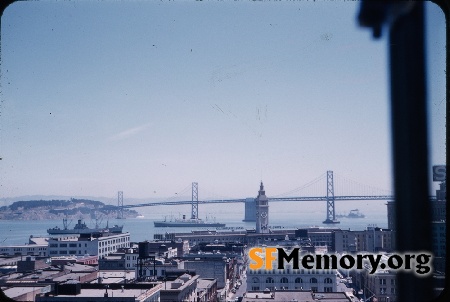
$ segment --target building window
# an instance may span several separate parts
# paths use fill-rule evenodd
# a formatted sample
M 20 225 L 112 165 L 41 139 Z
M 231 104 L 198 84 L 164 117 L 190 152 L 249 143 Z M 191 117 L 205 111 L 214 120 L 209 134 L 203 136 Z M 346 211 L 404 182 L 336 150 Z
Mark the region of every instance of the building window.
M 310 281 L 310 283 L 317 283 L 317 279 L 315 278 L 311 278 Z
M 288 283 L 288 279 L 286 277 L 282 277 L 284 278 L 281 278 L 280 283 Z
M 270 277 L 269 276 L 266 280 L 266 283 L 274 283 L 274 279 Z
M 260 278 L 254 277 L 252 280 L 253 283 L 259 283 L 260 282 L 259 279 Z
M 295 283 L 303 283 L 303 280 L 300 278 L 296 278 L 295 281 Z
M 324 283 L 327 283 L 331 284 L 332 283 L 332 279 L 330 278 L 325 278 Z

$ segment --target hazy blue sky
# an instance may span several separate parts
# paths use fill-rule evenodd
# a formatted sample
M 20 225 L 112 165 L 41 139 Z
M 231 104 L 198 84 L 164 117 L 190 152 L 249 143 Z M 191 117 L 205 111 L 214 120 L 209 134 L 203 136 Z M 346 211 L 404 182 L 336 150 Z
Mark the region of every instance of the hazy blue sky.
M 24 195 L 45 194 L 115 197 L 120 189 L 126 198 L 159 198 L 171 196 L 198 181 L 200 197 L 256 197 L 260 179 L 264 181 L 268 195 L 277 195 L 296 188 L 330 170 L 364 184 L 387 189 L 391 187 L 388 57 L 387 36 L 374 42 L 369 31 L 358 27 L 356 20 L 359 1 L 283 1 L 279 2 L 225 1 L 32 1 L 14 3 L 4 12 L 1 22 L 2 90 L 0 148 L 1 198 Z M 436 9 L 428 9 L 427 14 L 432 16 L 430 71 L 434 85 L 430 91 L 430 116 L 434 122 L 432 164 L 445 164 L 444 97 L 443 15 Z

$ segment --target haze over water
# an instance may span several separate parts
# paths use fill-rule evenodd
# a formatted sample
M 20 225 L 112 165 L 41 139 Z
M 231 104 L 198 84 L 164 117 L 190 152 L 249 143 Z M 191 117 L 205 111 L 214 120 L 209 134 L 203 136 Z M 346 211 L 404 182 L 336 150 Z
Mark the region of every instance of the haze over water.
M 341 224 L 331 225 L 321 224 L 325 217 L 325 202 L 274 202 L 270 203 L 269 221 L 271 226 L 279 226 L 287 228 L 298 228 L 311 226 L 330 227 L 357 230 L 362 230 L 374 224 L 382 228 L 387 228 L 386 201 L 339 201 L 335 203 L 336 209 L 336 214 L 346 214 L 353 209 L 358 209 L 367 217 L 360 219 L 339 218 Z M 164 206 L 136 208 L 138 212 L 146 217 L 142 219 L 109 220 L 109 226 L 116 224 L 124 225 L 123 231 L 131 233 L 131 241 L 136 242 L 153 239 L 153 234 L 163 234 L 167 232 L 190 232 L 192 228 L 155 228 L 153 224 L 154 220 L 163 220 L 165 216 L 170 220 L 170 216 L 181 218 L 183 214 L 190 218 L 191 208 L 189 204 L 180 206 Z M 0 237 L 0 245 L 6 245 L 23 244 L 28 242 L 29 236 L 47 236 L 46 229 L 57 226 L 62 227 L 62 221 L 56 220 L 22 221 L 0 220 L 0 227 L 2 233 Z M 226 223 L 226 227 L 241 227 L 245 229 L 255 228 L 255 222 L 243 222 L 244 214 L 244 203 L 233 203 L 231 204 L 199 204 L 199 215 L 201 219 L 214 219 L 219 222 Z M 85 221 L 90 228 L 95 226 L 95 221 Z M 72 229 L 77 220 L 73 219 L 69 227 Z M 106 219 L 102 220 L 101 226 L 106 226 Z M 199 230 L 207 228 L 196 228 Z

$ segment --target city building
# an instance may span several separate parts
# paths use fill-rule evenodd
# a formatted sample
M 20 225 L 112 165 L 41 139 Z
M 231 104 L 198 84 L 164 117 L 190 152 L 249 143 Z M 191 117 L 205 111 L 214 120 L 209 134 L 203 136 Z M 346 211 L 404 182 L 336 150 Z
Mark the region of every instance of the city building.
M 99 259 L 110 254 L 115 252 L 120 248 L 125 248 L 129 247 L 130 241 L 130 233 L 95 233 L 93 234 L 88 234 L 72 235 L 56 237 L 50 237 L 48 245 L 48 252 L 49 256 L 72 255 L 78 256 L 89 255 L 96 255 Z
M 197 284 L 197 297 L 196 302 L 212 302 L 217 301 L 217 280 L 212 278 L 199 278 Z
M 48 255 L 48 245 L 47 243 L 45 244 L 32 244 L 18 245 L 0 246 L 0 254 L 6 256 L 34 256 L 47 257 Z
M 116 253 L 112 253 L 112 254 L 106 256 L 102 256 L 98 261 L 98 268 L 100 271 L 109 270 L 119 270 L 123 271 L 126 269 L 125 266 L 125 254 Z
M 130 270 L 135 270 L 136 266 L 137 268 L 138 249 L 139 248 L 131 248 L 129 249 L 125 249 L 125 269 Z
M 90 265 L 94 266 L 98 265 L 98 257 L 96 256 L 85 255 L 83 256 L 62 256 L 52 257 L 50 258 L 51 262 L 51 265 L 64 265 L 68 263 L 76 263 L 86 265 Z
M 179 261 L 175 260 L 167 260 L 163 258 L 155 258 L 151 257 L 151 258 L 142 259 L 142 266 L 139 261 L 134 270 L 139 279 L 148 279 L 153 280 L 162 279 L 166 277 L 170 272 L 177 271 L 180 267 Z
M 195 257 L 185 258 L 183 262 L 180 263 L 180 268 L 191 271 L 193 270 L 202 278 L 211 278 L 217 280 L 217 288 L 220 289 L 224 288 L 228 285 L 231 286 L 229 281 L 233 279 L 233 272 L 235 272 L 235 264 L 236 264 L 233 260 L 226 257 L 222 254 L 205 253 L 201 255 L 195 255 Z
M 5 288 L 1 287 L 5 295 L 15 301 L 36 301 L 35 296 L 47 291 L 50 291 L 51 287 L 49 285 L 36 283 L 31 285 L 34 285 L 32 286 L 28 285 L 16 286 Z
M 299 242 L 308 242 L 315 247 L 326 247 L 329 252 L 335 252 L 339 253 L 344 252 L 382 252 L 380 251 L 389 252 L 393 250 L 394 239 L 393 231 L 389 229 L 385 229 L 374 226 L 370 226 L 365 230 L 358 231 L 348 230 L 344 230 L 337 228 L 328 228 L 314 227 L 295 230 L 295 237 L 301 241 Z
M 167 240 L 162 236 L 156 236 L 159 240 L 149 241 L 145 241 L 140 243 L 141 246 L 146 245 L 145 248 L 148 254 L 158 255 L 162 255 L 166 252 L 168 257 L 182 257 L 189 252 L 190 247 L 189 246 L 189 241 L 185 240 L 182 238 L 178 238 L 178 240 Z M 169 235 L 171 234 L 166 234 Z
M 354 285 L 358 290 L 362 290 L 362 293 L 365 299 L 376 298 L 378 302 L 397 302 L 397 295 L 396 272 L 388 269 L 378 269 L 372 274 L 368 273 L 373 269 L 369 264 L 365 264 L 363 270 L 352 270 L 348 272 L 352 279 Z M 388 257 L 387 255 L 383 255 L 380 263 L 386 263 Z
M 200 276 L 192 276 L 188 274 L 184 274 L 173 281 L 168 281 L 161 285 L 160 294 L 160 302 L 186 301 L 195 301 L 197 294 L 197 282 Z
M 25 260 L 21 260 L 17 261 L 17 269 L 16 271 L 20 273 L 23 272 L 29 272 L 45 268 L 49 266 L 47 262 L 46 264 L 46 259 L 40 259 L 36 260 L 35 257 L 29 256 L 25 256 Z
M 331 293 L 327 292 L 314 292 L 307 290 L 259 290 L 255 291 L 250 291 L 246 292 L 241 302 L 247 302 L 288 301 L 304 302 L 319 301 L 346 302 L 350 302 L 354 301 L 343 292 L 335 292 Z
M 88 287 L 74 281 L 73 283 L 58 286 L 58 293 L 52 292 L 49 294 L 39 294 L 35 299 L 36 302 L 90 302 L 94 301 L 99 302 L 109 302 L 114 301 L 119 302 L 160 302 L 160 291 L 163 285 L 159 284 L 139 284 L 135 285 L 123 284 L 110 284 L 106 285 L 100 284 L 97 286 L 91 285 Z
M 247 269 L 247 290 L 258 291 L 263 290 L 267 288 L 271 290 L 306 290 L 316 292 L 336 292 L 336 270 L 312 270 L 302 269 L 294 270 L 291 265 L 287 265 L 284 270 L 272 269 L 274 270 L 255 270 Z
M 17 301 L 35 301 L 35 296 L 53 293 L 55 292 L 55 287 L 59 284 L 64 284 L 76 281 L 78 284 L 90 282 L 97 280 L 98 272 L 92 266 L 73 263 L 67 263 L 69 264 L 53 266 L 49 264 L 45 267 L 40 267 L 33 270 L 25 270 L 22 272 L 11 273 L 0 277 L 0 286 L 4 293 L 9 297 Z M 30 261 L 28 265 L 31 264 L 31 258 L 27 260 Z M 62 302 L 66 300 L 58 300 Z

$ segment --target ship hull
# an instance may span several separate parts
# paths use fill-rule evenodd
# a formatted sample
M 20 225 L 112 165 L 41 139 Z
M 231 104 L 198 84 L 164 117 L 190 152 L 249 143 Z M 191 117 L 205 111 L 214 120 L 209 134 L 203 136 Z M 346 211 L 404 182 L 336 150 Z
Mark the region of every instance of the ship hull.
M 110 233 L 120 233 L 122 232 L 122 228 L 120 226 L 119 228 L 115 228 L 97 229 L 48 229 L 47 232 L 50 235 L 57 235 L 76 234 L 86 234 L 102 232 L 108 231 Z
M 123 228 L 123 226 L 114 225 L 113 227 L 106 226 L 106 228 L 96 228 L 92 229 L 88 227 L 87 226 L 80 218 L 78 222 L 73 229 L 68 229 L 67 224 L 67 218 L 63 219 L 64 228 L 62 229 L 58 227 L 52 228 L 47 230 L 48 235 L 55 235 L 78 234 L 84 234 L 97 233 L 101 232 L 102 233 L 106 232 L 113 233 L 121 233 Z

